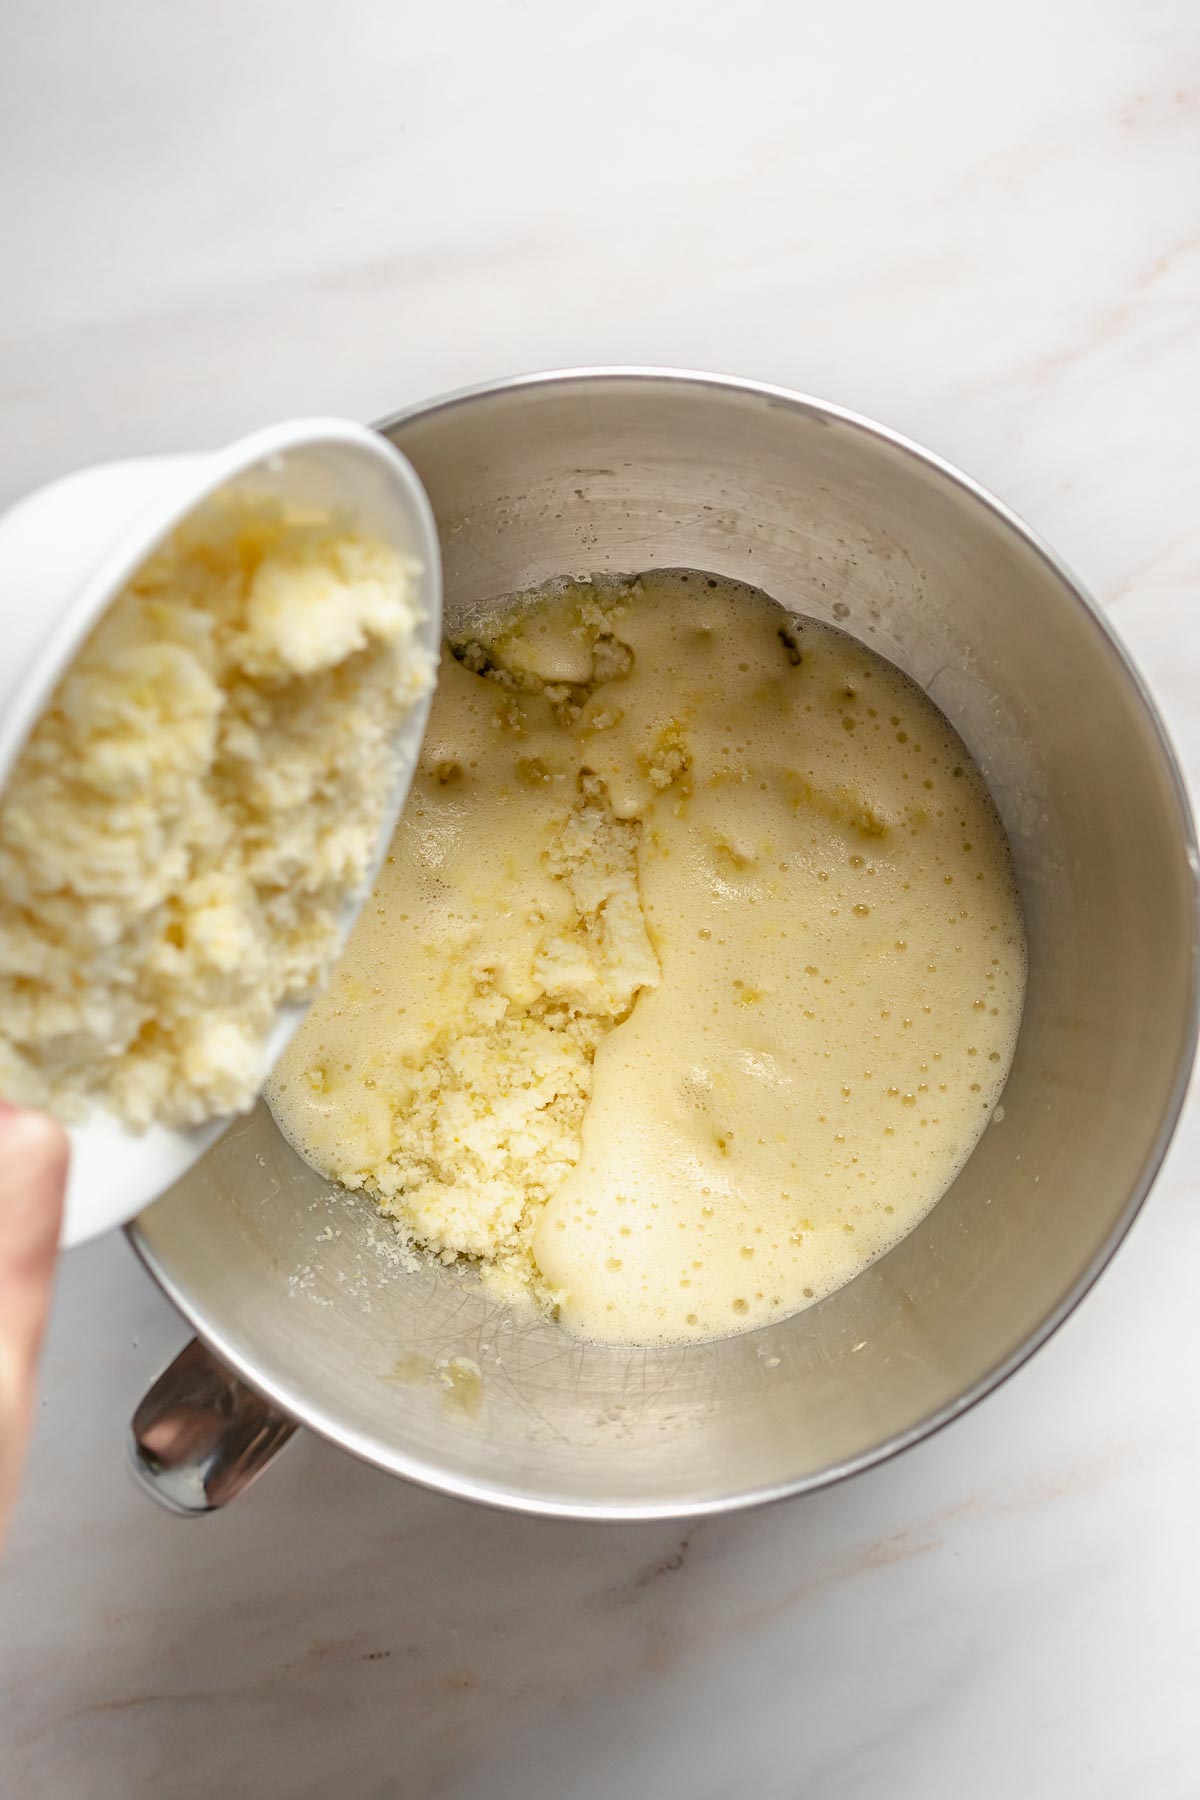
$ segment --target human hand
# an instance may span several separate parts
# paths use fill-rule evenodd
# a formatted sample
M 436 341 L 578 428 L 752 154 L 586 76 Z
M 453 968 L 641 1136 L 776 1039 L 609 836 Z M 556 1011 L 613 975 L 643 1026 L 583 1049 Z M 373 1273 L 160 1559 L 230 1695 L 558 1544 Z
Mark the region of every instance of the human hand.
M 68 1140 L 60 1124 L 43 1114 L 15 1109 L 0 1099 L 0 1539 L 4 1533 L 13 1505 L 32 1412 L 37 1357 L 49 1305 L 60 1225 L 68 1159 Z

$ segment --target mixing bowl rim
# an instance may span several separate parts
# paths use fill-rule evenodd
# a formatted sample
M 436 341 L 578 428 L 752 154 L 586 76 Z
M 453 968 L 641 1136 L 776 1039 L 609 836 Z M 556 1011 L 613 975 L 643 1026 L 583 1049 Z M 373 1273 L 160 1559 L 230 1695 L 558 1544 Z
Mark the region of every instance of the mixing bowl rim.
M 859 1455 L 795 1479 L 690 1501 L 584 1502 L 559 1499 L 456 1475 L 420 1457 L 384 1449 L 370 1435 L 340 1424 L 326 1407 L 290 1390 L 286 1382 L 265 1381 L 251 1359 L 190 1301 L 179 1281 L 161 1265 L 134 1221 L 125 1227 L 127 1237 L 148 1272 L 212 1352 L 249 1385 L 310 1430 L 371 1465 L 436 1492 L 521 1514 L 591 1522 L 648 1522 L 691 1519 L 741 1511 L 824 1488 L 883 1463 L 946 1427 L 1009 1379 L 1053 1336 L 1097 1281 L 1128 1234 L 1159 1173 L 1183 1111 L 1200 1032 L 1200 857 L 1191 805 L 1176 754 L 1145 681 L 1088 590 L 1058 554 L 1022 518 L 961 469 L 898 432 L 856 412 L 784 386 L 728 375 L 658 366 L 597 365 L 512 375 L 464 387 L 390 413 L 374 427 L 385 436 L 406 424 L 480 400 L 528 389 L 635 382 L 707 388 L 730 395 L 751 396 L 841 423 L 917 461 L 959 489 L 1025 542 L 1080 607 L 1139 701 L 1168 778 L 1190 874 L 1192 926 L 1187 974 L 1187 1036 L 1154 1139 L 1125 1203 L 1102 1244 L 1072 1282 L 1056 1306 L 1015 1347 L 953 1400 Z

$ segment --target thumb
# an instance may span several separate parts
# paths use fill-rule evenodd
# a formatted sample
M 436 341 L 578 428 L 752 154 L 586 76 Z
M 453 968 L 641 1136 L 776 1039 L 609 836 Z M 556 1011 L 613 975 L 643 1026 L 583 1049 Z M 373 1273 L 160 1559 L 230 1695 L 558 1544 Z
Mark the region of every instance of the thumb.
M 67 1134 L 53 1119 L 38 1113 L 19 1110 L 0 1100 L 0 1532 L 4 1526 L 13 1501 L 32 1407 L 36 1361 L 49 1304 L 61 1217 L 68 1158 Z

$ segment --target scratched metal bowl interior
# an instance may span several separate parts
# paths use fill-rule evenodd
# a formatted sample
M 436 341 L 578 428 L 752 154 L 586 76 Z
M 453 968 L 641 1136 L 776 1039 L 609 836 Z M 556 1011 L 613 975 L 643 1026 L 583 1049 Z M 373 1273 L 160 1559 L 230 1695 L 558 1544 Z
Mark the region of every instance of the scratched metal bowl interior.
M 130 1229 L 141 1255 L 208 1344 L 261 1392 L 328 1437 L 385 1468 L 456 1493 L 530 1510 L 578 1516 L 651 1517 L 718 1510 L 820 1485 L 913 1441 L 988 1390 L 1049 1334 L 1093 1280 L 1129 1225 L 1160 1162 L 1187 1080 L 1194 1015 L 1192 832 L 1175 765 L 1136 675 L 1070 576 L 1009 515 L 963 477 L 876 426 L 791 394 L 707 378 L 603 370 L 505 383 L 403 414 L 384 428 L 422 475 L 440 525 L 449 626 L 491 599 L 561 576 L 685 566 L 738 578 L 857 635 L 919 681 L 960 731 L 984 771 L 1012 842 L 1029 938 L 1026 1012 L 1002 1111 L 949 1191 L 916 1231 L 842 1290 L 786 1322 L 708 1345 L 646 1350 L 593 1346 L 494 1306 L 467 1277 L 429 1266 L 410 1273 L 377 1249 L 388 1237 L 366 1198 L 337 1195 L 293 1153 L 262 1105 Z M 455 1356 L 478 1363 L 483 1383 L 469 1403 L 426 1373 Z

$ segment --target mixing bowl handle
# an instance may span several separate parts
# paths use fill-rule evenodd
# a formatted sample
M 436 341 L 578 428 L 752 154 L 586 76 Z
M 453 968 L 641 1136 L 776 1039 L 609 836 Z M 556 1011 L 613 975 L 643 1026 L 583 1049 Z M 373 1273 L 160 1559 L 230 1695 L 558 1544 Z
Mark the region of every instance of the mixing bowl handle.
M 143 1490 L 165 1508 L 179 1515 L 198 1516 L 228 1504 L 273 1461 L 297 1428 L 294 1420 L 268 1403 L 230 1371 L 197 1340 L 192 1340 L 154 1382 L 132 1417 L 130 1448 L 134 1474 Z

